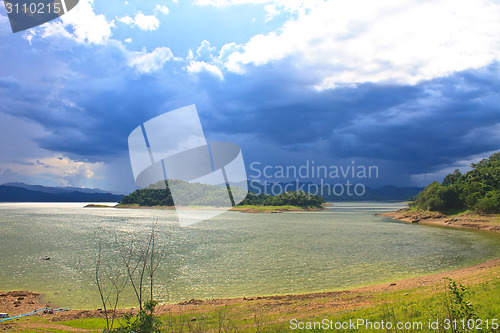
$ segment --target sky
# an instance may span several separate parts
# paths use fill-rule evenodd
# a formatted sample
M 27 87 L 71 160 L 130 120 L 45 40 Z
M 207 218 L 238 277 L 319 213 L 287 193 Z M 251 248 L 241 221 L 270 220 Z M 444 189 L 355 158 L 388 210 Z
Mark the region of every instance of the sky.
M 355 0 L 351 1 L 293 0 L 81 0 L 74 9 L 57 19 L 26 31 L 12 33 L 4 5 L 0 8 L 0 183 L 16 181 L 51 186 L 95 187 L 125 194 L 136 188 L 128 154 L 128 136 L 140 124 L 168 111 L 193 104 L 197 107 L 207 140 L 233 142 L 241 147 L 249 178 L 257 176 L 249 166 L 300 166 L 310 163 L 327 166 L 378 166 L 378 177 L 363 180 L 367 186 L 424 186 L 458 168 L 465 172 L 476 162 L 500 150 L 500 0 Z

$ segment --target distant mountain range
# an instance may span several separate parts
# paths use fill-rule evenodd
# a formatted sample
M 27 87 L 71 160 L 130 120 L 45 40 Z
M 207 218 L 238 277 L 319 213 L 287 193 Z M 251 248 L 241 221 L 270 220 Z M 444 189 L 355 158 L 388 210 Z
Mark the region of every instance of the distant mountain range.
M 22 183 L 7 183 L 0 186 L 0 202 L 116 202 L 121 200 L 124 196 L 110 193 L 97 189 L 91 189 L 71 187 L 47 187 L 39 185 L 30 185 Z
M 300 190 L 323 196 L 327 202 L 342 201 L 405 201 L 417 195 L 424 188 L 416 187 L 397 187 L 390 185 L 378 188 L 370 188 L 368 187 L 356 189 L 358 194 L 365 192 L 361 195 L 355 195 L 353 185 L 349 189 L 345 186 L 324 185 L 321 187 L 312 183 L 299 183 L 295 182 L 285 183 L 271 183 L 263 184 L 253 181 L 248 181 L 248 190 L 257 193 L 271 194 L 276 195 L 279 190 L 294 191 Z
M 22 183 L 6 183 L 0 186 L 0 202 L 117 202 L 122 200 L 124 196 L 110 193 L 99 189 L 94 189 L 70 187 L 49 187 L 38 185 L 30 185 Z M 424 188 L 414 187 L 404 187 L 386 186 L 379 188 L 365 188 L 364 194 L 360 196 L 353 194 L 353 188 L 351 188 L 351 196 L 347 192 L 347 188 L 344 188 L 344 192 L 339 196 L 340 188 L 334 189 L 332 185 L 325 185 L 322 187 L 312 188 L 311 194 L 317 194 L 324 197 L 326 201 L 405 201 L 421 192 Z M 267 183 L 266 185 L 253 181 L 248 181 L 248 188 L 250 192 L 277 195 L 285 190 L 290 191 L 302 190 L 307 192 L 308 186 L 313 183 Z

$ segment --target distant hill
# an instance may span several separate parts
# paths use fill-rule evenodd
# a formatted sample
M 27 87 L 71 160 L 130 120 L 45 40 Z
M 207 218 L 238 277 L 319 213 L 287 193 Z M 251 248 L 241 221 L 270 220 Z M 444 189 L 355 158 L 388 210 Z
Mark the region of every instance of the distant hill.
M 31 185 L 19 182 L 12 182 L 8 183 L 5 183 L 0 186 L 10 186 L 22 188 L 33 191 L 48 193 L 56 194 L 70 192 L 94 193 L 107 194 L 111 193 L 109 192 L 94 188 L 89 188 L 67 187 L 48 187 L 40 185 Z
M 317 194 L 324 197 L 326 201 L 330 202 L 341 201 L 405 201 L 417 195 L 423 190 L 423 188 L 417 187 L 397 187 L 390 185 L 378 188 L 365 188 L 365 193 L 361 196 L 347 194 L 347 190 L 344 186 L 344 193 L 341 195 L 336 195 L 331 185 L 324 185 L 323 190 L 319 187 L 315 187 L 313 183 L 298 183 L 294 182 L 288 183 L 268 183 L 265 185 L 251 180 L 248 184 L 249 191 L 276 195 L 280 189 L 284 189 L 293 191 L 302 190 L 306 192 L 308 191 L 308 185 L 311 185 L 312 193 Z M 338 188 L 336 193 L 340 194 L 340 188 Z M 351 194 L 353 191 L 352 186 L 351 188 Z
M 122 200 L 123 195 L 116 195 L 97 189 L 88 189 L 69 187 L 48 187 L 37 185 L 30 185 L 22 183 L 7 183 L 0 186 L 0 202 L 116 202 Z

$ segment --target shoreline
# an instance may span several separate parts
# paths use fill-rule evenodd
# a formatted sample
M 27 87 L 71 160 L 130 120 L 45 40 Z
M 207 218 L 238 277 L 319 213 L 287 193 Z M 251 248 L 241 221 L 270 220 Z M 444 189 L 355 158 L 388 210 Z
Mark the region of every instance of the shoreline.
M 386 291 L 395 292 L 401 292 L 423 287 L 428 287 L 432 288 L 441 283 L 445 277 L 460 281 L 460 283 L 480 283 L 482 279 L 487 278 L 487 273 L 491 273 L 497 277 L 500 272 L 500 257 L 488 261 L 452 270 L 398 280 L 361 287 L 330 291 L 325 291 L 297 294 L 291 294 L 229 298 L 211 299 L 193 299 L 176 303 L 161 304 L 157 308 L 158 314 L 172 312 L 181 312 L 185 310 L 201 309 L 207 306 L 227 306 L 242 303 L 276 303 L 323 299 L 335 297 L 342 295 L 362 295 L 366 298 L 372 298 L 375 294 Z M 24 290 L 20 291 L 0 292 L 0 312 L 7 312 L 12 316 L 22 314 L 43 307 L 54 308 L 43 301 L 43 294 Z M 98 309 L 94 310 L 84 309 L 86 310 L 72 310 L 56 314 L 42 314 L 42 316 L 56 316 L 62 320 L 68 320 L 86 318 L 103 317 L 104 313 Z M 139 310 L 136 308 L 125 308 L 116 310 L 121 314 Z M 343 307 L 341 303 L 336 305 Z M 498 272 L 489 272 L 494 270 Z
M 432 212 L 420 210 L 416 210 L 406 207 L 396 211 L 378 214 L 374 215 L 390 217 L 395 220 L 410 223 L 414 223 L 437 226 L 488 231 L 500 233 L 500 216 L 492 214 L 486 215 L 480 215 L 470 212 L 466 212 L 455 215 L 448 215 L 436 212 Z
M 371 293 L 378 292 L 390 289 L 394 291 L 424 286 L 428 286 L 440 281 L 446 277 L 457 279 L 474 280 L 475 275 L 489 269 L 500 268 L 500 257 L 476 264 L 450 270 L 408 278 L 390 280 L 391 282 L 378 283 L 373 285 L 335 290 L 293 294 L 279 294 L 273 295 L 225 298 L 195 299 L 174 303 L 161 304 L 157 308 L 174 308 L 178 306 L 212 304 L 229 304 L 240 301 L 269 300 L 298 300 L 320 298 L 341 294 L 360 293 Z M 7 312 L 12 315 L 18 315 L 42 307 L 55 307 L 43 301 L 43 293 L 39 293 L 25 290 L 15 290 L 13 291 L 0 291 L 0 312 Z M 94 313 L 98 315 L 102 311 L 85 309 L 78 309 L 76 310 L 71 310 L 70 313 Z M 128 308 L 118 309 L 121 312 L 125 312 L 138 309 L 137 308 Z M 6 310 L 6 301 L 12 301 L 12 306 L 8 306 L 10 312 Z
M 228 210 L 224 207 L 206 206 L 192 206 L 186 207 L 164 206 L 150 206 L 126 205 L 118 204 L 114 206 L 95 204 L 89 204 L 83 207 L 86 208 L 97 208 L 101 209 L 105 208 L 126 209 L 147 209 L 170 210 L 209 210 L 232 211 L 238 211 L 244 213 L 272 213 L 295 212 L 301 212 L 322 211 L 327 209 L 326 207 L 332 204 L 325 204 L 321 207 L 305 208 L 294 206 L 253 206 L 249 205 L 241 206 L 235 206 Z

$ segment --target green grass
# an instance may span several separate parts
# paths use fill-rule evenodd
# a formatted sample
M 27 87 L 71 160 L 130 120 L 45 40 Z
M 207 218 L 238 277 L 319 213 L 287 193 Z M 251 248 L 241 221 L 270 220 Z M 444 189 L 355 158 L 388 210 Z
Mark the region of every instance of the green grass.
M 418 288 L 390 294 L 382 293 L 376 296 L 374 301 L 379 304 L 352 311 L 347 311 L 331 315 L 322 315 L 320 316 L 312 314 L 301 319 L 302 322 L 320 322 L 325 318 L 334 322 L 345 322 L 350 320 L 363 319 L 373 322 L 390 321 L 391 323 L 402 322 L 421 322 L 423 325 L 423 331 L 428 331 L 426 325 L 428 325 L 429 320 L 434 321 L 437 319 L 444 320 L 446 311 L 445 299 L 446 295 L 443 285 L 442 291 L 430 294 L 428 288 Z M 495 281 L 491 280 L 484 284 L 474 285 L 471 289 L 472 294 L 466 299 L 475 306 L 478 317 L 483 320 L 496 318 L 500 322 L 500 305 L 498 301 L 500 297 L 500 278 Z M 345 329 L 347 330 L 336 330 L 339 332 L 363 332 L 372 330 Z M 284 328 L 283 325 L 270 325 L 270 327 L 276 331 Z M 319 332 L 323 330 L 313 330 L 307 332 Z M 407 332 L 420 331 L 418 330 L 407 330 Z M 391 330 L 381 330 L 387 332 Z
M 123 204 L 119 203 L 113 207 L 118 208 L 123 208 L 138 207 L 142 207 L 138 205 L 140 204 Z
M 115 206 L 111 206 L 102 204 L 89 204 L 84 207 L 85 208 L 111 208 Z
M 89 330 L 102 330 L 103 327 L 106 327 L 106 320 L 103 318 L 92 318 L 88 319 L 80 319 L 60 322 L 60 324 L 76 328 L 79 328 Z

